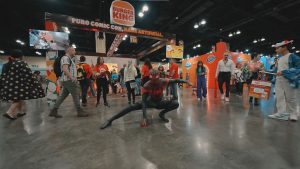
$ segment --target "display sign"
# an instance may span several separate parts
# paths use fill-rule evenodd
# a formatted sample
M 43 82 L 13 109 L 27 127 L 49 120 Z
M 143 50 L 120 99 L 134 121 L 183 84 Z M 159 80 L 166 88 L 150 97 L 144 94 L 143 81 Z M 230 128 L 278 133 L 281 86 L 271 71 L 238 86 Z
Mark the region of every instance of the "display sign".
M 135 10 L 133 6 L 128 2 L 124 1 L 113 1 L 111 5 L 110 12 L 110 18 L 111 24 L 115 24 L 120 25 L 131 27 L 135 25 Z
M 272 83 L 267 81 L 253 80 L 250 87 L 249 96 L 251 96 L 257 98 L 268 100 L 270 95 Z
M 57 50 L 65 50 L 68 45 L 69 47 L 69 34 L 62 32 L 56 32 L 41 30 L 30 29 L 29 31 L 29 35 L 30 47 L 33 47 L 34 49 L 38 49 Z
M 183 46 L 169 45 L 167 45 L 166 48 L 166 57 L 169 58 L 177 58 L 182 59 L 183 57 Z
M 117 34 L 113 42 L 112 43 L 112 44 L 108 52 L 107 53 L 107 57 L 111 57 L 121 43 L 123 39 L 124 35 L 122 34 Z
M 63 32 L 63 27 L 67 27 L 80 29 L 85 30 L 100 32 L 105 32 L 119 34 L 117 33 L 122 33 L 126 34 L 130 36 L 134 36 L 147 38 L 166 41 L 172 38 L 176 38 L 176 35 L 154 31 L 147 30 L 131 27 L 122 26 L 103 23 L 96 21 L 92 20 L 88 20 L 74 17 L 65 15 L 54 14 L 50 13 L 45 13 L 45 22 L 46 30 L 55 31 L 59 31 Z

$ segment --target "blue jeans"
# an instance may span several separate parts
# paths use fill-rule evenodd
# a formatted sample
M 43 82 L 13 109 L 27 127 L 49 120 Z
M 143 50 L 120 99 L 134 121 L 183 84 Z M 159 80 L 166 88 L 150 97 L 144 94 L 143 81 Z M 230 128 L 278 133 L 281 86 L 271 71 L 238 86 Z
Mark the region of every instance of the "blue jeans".
M 174 100 L 178 99 L 177 88 L 177 83 L 172 83 L 171 85 L 170 83 L 171 91 L 171 92 L 173 96 L 173 100 Z
M 199 76 L 198 74 L 197 79 L 197 97 L 201 99 L 202 99 L 202 97 L 206 98 L 207 93 L 206 80 L 205 76 Z
M 137 86 L 137 88 L 135 90 L 135 94 L 140 95 L 141 93 L 141 79 L 140 78 L 136 78 L 136 81 L 135 79 Z

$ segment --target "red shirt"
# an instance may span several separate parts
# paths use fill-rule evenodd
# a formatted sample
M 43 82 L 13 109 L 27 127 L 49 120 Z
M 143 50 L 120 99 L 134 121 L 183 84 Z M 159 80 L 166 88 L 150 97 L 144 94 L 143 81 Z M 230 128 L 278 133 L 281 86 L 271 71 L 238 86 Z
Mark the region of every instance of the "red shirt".
M 177 64 L 173 63 L 170 67 L 169 72 L 170 72 L 169 77 L 172 79 L 178 79 L 179 78 L 179 74 L 178 71 L 179 73 L 179 68 Z M 172 77 L 173 72 L 174 74 Z
M 107 74 L 108 70 L 108 66 L 104 64 L 100 65 L 96 65 L 94 68 L 94 71 L 98 73 L 99 73 L 101 74 L 97 77 L 104 78 L 105 78 Z
M 90 78 L 92 75 L 92 70 L 89 64 L 85 63 L 81 63 L 78 65 L 82 65 L 83 68 L 86 73 L 86 78 Z
M 143 65 L 142 68 L 142 70 L 141 71 L 143 75 L 143 79 L 145 77 L 149 77 L 150 75 L 150 70 L 148 66 L 147 65 Z
M 152 100 L 158 100 L 162 99 L 163 95 L 163 92 L 167 85 L 168 85 L 169 81 L 169 79 L 158 79 L 157 81 L 153 81 L 151 80 L 146 83 L 143 87 L 142 90 L 142 94 L 149 94 Z

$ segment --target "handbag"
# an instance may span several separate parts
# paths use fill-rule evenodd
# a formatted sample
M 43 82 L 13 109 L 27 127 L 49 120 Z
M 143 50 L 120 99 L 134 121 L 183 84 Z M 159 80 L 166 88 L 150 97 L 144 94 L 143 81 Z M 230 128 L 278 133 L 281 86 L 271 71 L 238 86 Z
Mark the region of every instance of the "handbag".
M 135 89 L 137 87 L 137 83 L 135 82 L 130 82 L 130 85 L 131 89 Z

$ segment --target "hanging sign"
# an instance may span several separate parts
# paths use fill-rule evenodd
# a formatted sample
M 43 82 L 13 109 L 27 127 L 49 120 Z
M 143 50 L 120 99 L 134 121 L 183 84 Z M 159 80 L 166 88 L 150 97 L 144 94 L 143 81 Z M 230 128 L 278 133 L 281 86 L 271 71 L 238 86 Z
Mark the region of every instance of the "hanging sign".
M 64 32 L 63 27 L 66 27 L 78 29 L 90 31 L 100 32 L 104 32 L 116 34 L 122 33 L 126 34 L 130 36 L 134 36 L 153 39 L 166 41 L 171 38 L 176 38 L 176 35 L 174 34 L 165 33 L 156 31 L 147 30 L 131 27 L 126 26 L 116 25 L 106 23 L 102 23 L 98 21 L 84 19 L 71 16 L 57 14 L 49 13 L 45 13 L 45 24 L 46 30 L 51 31 Z
M 133 6 L 128 2 L 124 1 L 113 1 L 111 5 L 110 12 L 110 18 L 111 24 L 115 24 L 120 25 L 131 27 L 135 25 L 135 10 Z
M 130 36 L 130 43 L 134 43 L 137 44 L 138 42 L 137 37 L 135 36 Z

